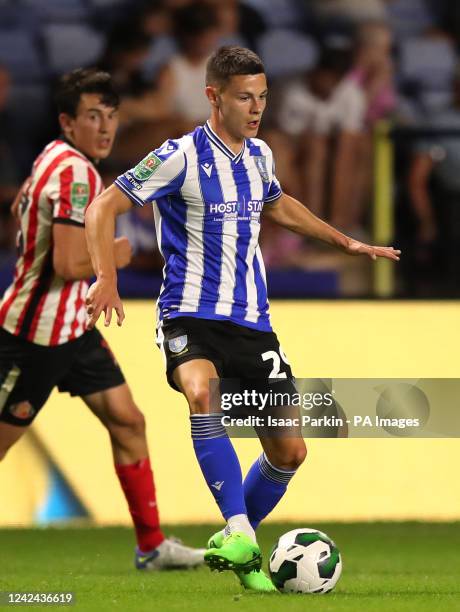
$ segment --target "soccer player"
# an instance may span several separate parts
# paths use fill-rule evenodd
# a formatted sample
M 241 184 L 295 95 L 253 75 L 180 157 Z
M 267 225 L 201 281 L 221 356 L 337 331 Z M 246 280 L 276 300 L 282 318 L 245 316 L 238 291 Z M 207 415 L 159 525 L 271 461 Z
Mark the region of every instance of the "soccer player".
M 7 290 L 0 305 L 0 460 L 28 429 L 54 387 L 80 397 L 108 430 L 112 447 L 116 472 L 128 503 L 137 538 L 135 564 L 138 569 L 159 569 L 171 567 L 191 567 L 203 563 L 203 550 L 191 549 L 172 539 L 166 539 L 161 531 L 154 484 L 146 441 L 144 417 L 134 402 L 121 370 L 103 337 L 96 329 L 87 329 L 85 301 L 89 278 L 94 275 L 84 233 L 84 211 L 104 187 L 95 165 L 110 154 L 118 122 L 117 111 L 119 101 L 108 73 L 79 69 L 62 77 L 57 95 L 61 136 L 46 146 L 33 165 L 31 174 L 12 207 L 20 220 L 19 253 L 13 283 Z M 116 267 L 121 268 L 130 263 L 131 251 L 127 238 L 112 238 L 108 248 L 113 256 Z
M 316 217 L 299 202 L 283 193 L 275 175 L 271 149 L 261 140 L 256 138 L 266 104 L 267 86 L 263 65 L 259 57 L 250 50 L 238 47 L 222 47 L 212 55 L 207 65 L 206 92 L 211 108 L 210 120 L 178 140 L 169 140 L 120 177 L 98 197 L 86 213 L 86 229 L 89 247 L 97 280 L 90 288 L 86 300 L 90 326 L 94 325 L 103 310 L 107 326 L 115 309 L 119 325 L 124 319 L 123 307 L 117 292 L 116 263 L 112 248 L 115 216 L 135 205 L 153 204 L 159 243 L 165 260 L 164 281 L 158 302 L 158 340 L 166 358 L 167 377 L 171 386 L 184 394 L 190 409 L 191 432 L 195 453 L 207 484 L 227 523 L 225 530 L 210 538 L 204 560 L 213 569 L 233 569 L 246 588 L 262 591 L 276 590 L 261 569 L 261 557 L 254 530 L 282 498 L 289 482 L 306 456 L 306 447 L 302 437 L 261 437 L 263 452 L 250 469 L 243 482 L 238 458 L 218 414 L 211 412 L 209 380 L 226 378 L 261 379 L 278 379 L 286 384 L 293 380 L 291 369 L 270 324 L 264 266 L 258 244 L 261 213 L 287 229 L 325 241 L 349 254 L 398 260 L 399 252 L 390 247 L 369 246 L 347 237 Z

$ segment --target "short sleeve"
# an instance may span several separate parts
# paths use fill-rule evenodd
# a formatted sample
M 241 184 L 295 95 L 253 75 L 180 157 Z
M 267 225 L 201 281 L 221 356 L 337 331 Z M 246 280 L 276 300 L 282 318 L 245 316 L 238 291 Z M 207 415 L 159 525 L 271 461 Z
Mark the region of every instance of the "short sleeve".
M 115 185 L 120 189 L 135 203 L 141 206 L 158 198 L 178 192 L 181 188 L 184 182 L 187 167 L 185 154 L 179 147 L 177 142 L 173 140 L 168 140 L 159 148 L 151 152 L 134 167 L 118 177 L 115 181 Z
M 363 91 L 359 86 L 349 79 L 344 79 L 344 82 L 338 87 L 335 95 L 333 96 L 332 105 L 337 122 L 337 127 L 345 131 L 355 133 L 362 131 L 366 112 L 366 99 Z
M 278 199 L 282 194 L 281 186 L 276 176 L 275 171 L 275 163 L 273 157 L 273 155 L 270 150 L 272 158 L 272 168 L 271 179 L 268 191 L 264 201 L 268 203 L 272 202 Z
M 102 187 L 100 179 L 84 160 L 73 156 L 62 165 L 58 167 L 48 181 L 46 189 L 47 195 L 52 207 L 52 217 L 54 223 L 67 223 L 84 227 L 84 215 L 87 207 L 97 194 L 96 191 Z

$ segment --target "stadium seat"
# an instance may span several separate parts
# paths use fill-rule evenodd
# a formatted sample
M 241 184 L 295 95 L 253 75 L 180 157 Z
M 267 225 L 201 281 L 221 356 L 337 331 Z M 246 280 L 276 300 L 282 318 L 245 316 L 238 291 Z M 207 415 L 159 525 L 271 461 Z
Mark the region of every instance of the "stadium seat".
M 449 90 L 456 62 L 455 51 L 451 42 L 446 39 L 433 39 L 421 37 L 415 37 L 406 40 L 401 44 L 400 63 L 401 78 L 403 82 L 419 85 L 423 89 L 444 91 Z
M 293 31 L 286 29 L 274 29 L 264 34 L 259 38 L 257 46 L 260 55 L 265 65 L 268 76 L 274 78 L 281 76 L 287 76 L 309 70 L 315 64 L 318 54 L 318 49 L 313 39 L 299 32 Z
M 75 21 L 88 19 L 89 11 L 84 0 L 46 0 L 46 3 L 42 0 L 22 0 L 23 9 L 25 12 L 32 10 L 39 12 L 41 20 L 46 21 Z
M 88 0 L 90 5 L 94 8 L 97 9 L 109 9 L 114 6 L 119 5 L 126 3 L 126 0 Z
M 97 59 L 101 53 L 104 42 L 104 37 L 99 33 L 87 26 L 83 25 L 59 24 L 49 24 L 42 29 L 43 37 L 48 58 L 49 65 L 52 73 L 59 74 L 77 67 L 89 65 Z
M 0 30 L 0 63 L 4 65 L 10 72 L 15 82 L 21 83 L 38 81 L 44 76 L 43 63 L 36 45 L 33 35 L 26 31 L 20 28 L 16 29 Z
M 265 22 L 271 27 L 294 27 L 298 26 L 299 12 L 295 4 L 290 0 L 276 0 L 276 2 L 267 2 L 267 0 L 242 0 L 244 4 L 249 6 L 258 11 L 260 15 L 262 15 Z

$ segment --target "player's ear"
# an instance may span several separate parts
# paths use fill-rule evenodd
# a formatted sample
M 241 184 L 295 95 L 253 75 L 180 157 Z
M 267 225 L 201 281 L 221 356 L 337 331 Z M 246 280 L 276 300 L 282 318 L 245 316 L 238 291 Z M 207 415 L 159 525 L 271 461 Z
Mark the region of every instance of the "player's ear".
M 211 105 L 217 108 L 219 105 L 219 101 L 216 87 L 209 85 L 205 87 L 205 92 Z
M 60 113 L 58 117 L 59 122 L 61 130 L 62 130 L 63 134 L 69 137 L 73 128 L 73 118 L 69 115 L 66 113 Z

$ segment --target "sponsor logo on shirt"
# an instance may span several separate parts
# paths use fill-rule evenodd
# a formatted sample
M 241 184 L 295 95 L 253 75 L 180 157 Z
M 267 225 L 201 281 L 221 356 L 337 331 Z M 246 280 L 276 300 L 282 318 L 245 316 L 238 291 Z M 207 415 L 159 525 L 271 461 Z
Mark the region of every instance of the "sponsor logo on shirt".
M 142 184 L 135 180 L 131 174 L 130 173 L 126 173 L 124 176 L 129 183 L 133 185 L 133 187 L 137 190 L 141 190 L 142 188 Z
M 217 216 L 224 215 L 227 217 L 232 216 L 238 217 L 239 221 L 245 219 L 250 220 L 252 214 L 257 212 L 257 218 L 262 211 L 264 203 L 262 200 L 248 200 L 247 202 L 243 201 L 230 201 L 218 203 L 206 203 L 206 211 L 208 215 L 215 215 L 215 221 L 222 220 Z

